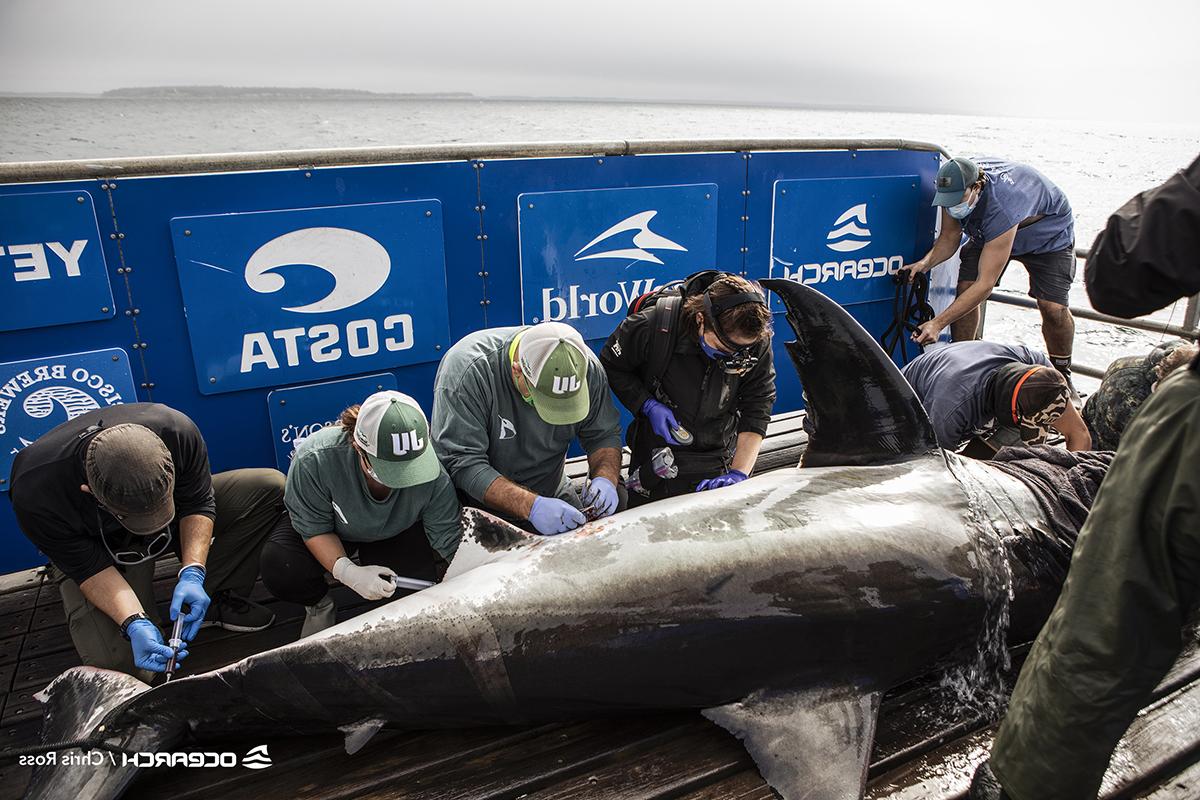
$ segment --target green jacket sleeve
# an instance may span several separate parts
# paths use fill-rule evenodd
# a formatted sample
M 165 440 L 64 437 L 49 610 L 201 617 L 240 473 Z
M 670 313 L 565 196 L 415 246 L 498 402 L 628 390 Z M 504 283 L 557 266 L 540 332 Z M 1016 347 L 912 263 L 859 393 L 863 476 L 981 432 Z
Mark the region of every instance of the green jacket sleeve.
M 578 433 L 579 440 L 585 452 L 589 454 L 601 449 L 611 447 L 620 449 L 621 445 L 621 436 L 619 416 L 614 404 L 605 372 L 598 360 L 594 356 L 589 359 L 588 377 L 590 401 L 589 413 L 580 426 Z
M 461 541 L 460 506 L 454 486 L 444 469 L 435 480 L 435 485 L 430 500 L 422 511 L 422 520 L 426 535 L 431 547 L 448 562 L 452 559 Z
M 431 431 L 436 452 L 454 484 L 476 500 L 482 501 L 485 491 L 501 475 L 489 462 L 490 435 L 488 428 L 491 418 L 487 398 L 489 390 L 479 369 L 469 366 L 455 374 L 454 365 L 443 362 L 442 369 L 451 370 L 443 380 L 440 374 L 435 390 Z
M 316 459 L 300 451 L 294 457 L 286 476 L 284 502 L 293 527 L 304 539 L 335 532 L 331 493 L 320 479 Z

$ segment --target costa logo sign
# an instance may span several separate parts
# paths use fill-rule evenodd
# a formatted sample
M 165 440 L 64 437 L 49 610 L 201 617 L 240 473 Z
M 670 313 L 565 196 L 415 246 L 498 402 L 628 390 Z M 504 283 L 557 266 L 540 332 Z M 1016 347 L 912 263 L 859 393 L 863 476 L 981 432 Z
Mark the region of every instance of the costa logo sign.
M 200 392 L 213 393 L 321 378 L 436 360 L 449 341 L 443 242 L 439 202 L 432 200 L 182 218 L 171 220 L 177 261 Z

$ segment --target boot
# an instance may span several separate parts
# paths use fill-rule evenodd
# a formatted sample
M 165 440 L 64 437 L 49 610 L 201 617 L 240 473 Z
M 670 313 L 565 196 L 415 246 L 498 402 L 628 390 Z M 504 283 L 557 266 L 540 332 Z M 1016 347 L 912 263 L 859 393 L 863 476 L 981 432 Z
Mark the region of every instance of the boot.
M 336 607 L 332 595 L 328 593 L 314 605 L 305 607 L 306 615 L 301 629 L 300 638 L 305 638 L 333 626 L 336 622 Z

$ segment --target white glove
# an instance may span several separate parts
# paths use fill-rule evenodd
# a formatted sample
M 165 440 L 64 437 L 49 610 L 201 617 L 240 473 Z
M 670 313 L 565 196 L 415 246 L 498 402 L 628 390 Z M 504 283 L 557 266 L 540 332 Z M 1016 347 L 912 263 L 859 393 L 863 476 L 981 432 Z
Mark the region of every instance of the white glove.
M 350 588 L 366 600 L 377 600 L 393 596 L 396 587 L 392 580 L 397 574 L 388 567 L 375 565 L 361 566 L 356 565 L 347 557 L 343 556 L 335 562 L 332 572 L 334 578 L 344 585 Z

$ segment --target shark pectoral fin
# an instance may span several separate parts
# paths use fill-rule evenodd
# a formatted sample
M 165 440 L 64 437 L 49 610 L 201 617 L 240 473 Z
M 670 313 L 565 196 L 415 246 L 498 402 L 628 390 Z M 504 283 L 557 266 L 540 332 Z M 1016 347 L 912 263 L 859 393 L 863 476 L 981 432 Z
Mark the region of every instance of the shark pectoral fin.
M 363 748 L 386 724 L 386 720 L 378 718 L 369 718 L 352 724 L 339 727 L 339 731 L 345 735 L 345 750 L 348 755 L 353 755 Z
M 485 511 L 469 507 L 463 509 L 461 520 L 463 534 L 458 548 L 443 579 L 447 580 L 482 565 L 496 560 L 507 552 L 517 548 L 534 546 L 543 541 L 542 537 L 529 533 Z
M 862 694 L 848 686 L 833 689 L 805 690 L 765 690 L 757 692 L 736 703 L 704 710 L 702 714 L 742 740 L 768 784 L 786 800 L 859 800 L 863 796 L 880 699 L 879 693 Z

